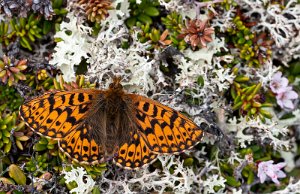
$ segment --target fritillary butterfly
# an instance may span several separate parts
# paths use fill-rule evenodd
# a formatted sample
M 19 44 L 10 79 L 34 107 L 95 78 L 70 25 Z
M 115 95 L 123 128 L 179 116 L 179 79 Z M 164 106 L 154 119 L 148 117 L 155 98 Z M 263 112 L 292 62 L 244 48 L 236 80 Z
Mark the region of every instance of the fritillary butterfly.
M 178 153 L 191 148 L 199 142 L 203 135 L 203 130 L 182 114 L 168 107 L 148 98 L 138 95 L 125 93 L 120 82 L 120 78 L 114 78 L 114 81 L 110 85 L 108 90 L 86 89 L 78 89 L 71 91 L 63 91 L 48 93 L 31 100 L 20 107 L 20 115 L 30 128 L 39 134 L 59 141 L 59 147 L 68 156 L 79 163 L 90 164 L 96 164 L 112 159 L 120 166 L 125 168 L 132 169 L 141 167 L 155 160 L 158 154 Z

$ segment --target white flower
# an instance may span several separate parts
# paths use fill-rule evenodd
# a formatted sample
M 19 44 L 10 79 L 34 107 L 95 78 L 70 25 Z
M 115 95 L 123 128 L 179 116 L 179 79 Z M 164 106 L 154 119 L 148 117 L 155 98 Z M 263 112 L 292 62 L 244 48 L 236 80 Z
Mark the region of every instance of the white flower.
M 287 164 L 283 162 L 273 165 L 273 161 L 271 159 L 270 161 L 262 162 L 261 161 L 258 165 L 258 172 L 257 176 L 260 178 L 260 182 L 263 183 L 267 178 L 271 178 L 272 181 L 277 184 L 280 184 L 278 180 L 278 178 L 282 178 L 286 177 L 286 174 L 281 170 L 280 169 L 284 167 Z

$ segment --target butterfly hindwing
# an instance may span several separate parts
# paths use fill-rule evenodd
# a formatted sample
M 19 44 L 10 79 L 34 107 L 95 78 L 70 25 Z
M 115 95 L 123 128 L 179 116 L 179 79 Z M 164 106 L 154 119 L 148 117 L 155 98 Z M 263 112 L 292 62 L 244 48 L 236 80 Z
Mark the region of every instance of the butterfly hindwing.
M 182 114 L 168 107 L 148 98 L 142 96 L 129 94 L 134 103 L 136 110 L 136 118 L 139 130 L 139 134 L 142 136 L 150 150 L 155 153 L 177 153 L 191 148 L 198 143 L 201 139 L 203 135 L 203 131 L 195 124 L 189 119 Z
M 42 135 L 53 138 L 57 138 L 57 139 L 65 137 L 67 134 L 80 125 L 80 124 L 92 106 L 93 100 L 102 92 L 99 90 L 88 90 L 80 89 L 82 90 L 65 91 L 52 93 L 48 93 L 34 99 L 24 104 L 20 108 L 20 115 L 30 128 Z
M 132 138 L 131 142 L 123 144 L 120 148 L 117 157 L 114 158 L 114 160 L 119 166 L 130 169 L 134 169 L 139 168 L 145 165 L 146 164 L 150 163 L 156 159 L 157 155 L 151 152 L 146 144 L 145 140 L 141 137 L 139 136 L 137 132 L 136 132 L 132 135 Z
M 103 149 L 97 144 L 93 138 L 92 139 L 87 131 L 91 129 L 85 124 L 83 124 L 76 129 L 71 132 L 65 137 L 61 140 L 59 142 L 60 149 L 64 152 L 71 158 L 77 162 L 79 162 L 85 164 L 96 164 L 103 160 L 104 156 Z

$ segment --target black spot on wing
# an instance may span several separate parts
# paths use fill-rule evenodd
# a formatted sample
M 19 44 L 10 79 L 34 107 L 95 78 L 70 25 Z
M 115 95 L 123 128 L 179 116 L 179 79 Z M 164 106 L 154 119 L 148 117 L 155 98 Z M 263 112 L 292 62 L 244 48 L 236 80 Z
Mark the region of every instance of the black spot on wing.
M 160 123 L 157 122 L 159 121 L 155 119 L 154 120 L 153 118 L 150 122 L 152 128 L 155 128 L 155 125 Z
M 55 112 L 56 110 L 59 116 L 63 111 L 62 109 L 58 107 L 58 108 L 55 109 Z
M 174 123 L 178 117 L 178 116 L 177 112 L 173 112 L 172 116 L 170 118 L 170 128 L 172 129 L 174 127 Z
M 80 102 L 84 102 L 84 94 L 83 93 L 79 93 L 78 96 L 78 101 Z
M 89 93 L 88 98 L 90 101 L 93 99 L 93 96 L 90 94 Z
M 145 102 L 143 106 L 143 110 L 146 112 L 148 112 L 150 104 L 147 102 Z
M 146 115 L 144 114 L 142 114 L 138 112 L 136 114 L 136 118 L 141 121 L 144 122 L 146 117 Z
M 160 125 L 162 129 L 163 129 L 167 126 L 169 125 L 165 122 L 162 122 Z
M 53 119 L 49 118 L 45 121 L 48 123 L 52 123 Z
M 152 114 L 155 118 L 157 115 L 158 110 L 156 106 L 153 106 L 153 114 Z
M 163 118 L 165 113 L 167 112 L 167 111 L 163 109 L 161 112 L 161 117 Z
M 76 118 L 72 116 L 69 116 L 66 120 L 66 122 L 68 122 L 72 124 L 73 125 L 77 124 L 76 123 Z
M 73 106 L 74 104 L 74 98 L 75 94 L 74 93 L 70 95 L 69 104 Z
M 64 95 L 61 95 L 62 104 L 66 103 L 65 102 L 65 98 L 66 99 Z
M 71 113 L 74 111 L 69 107 L 66 107 L 65 110 L 67 112 L 68 116 L 72 114 Z
M 153 134 L 154 132 L 152 128 L 147 127 L 145 131 L 144 131 L 146 135 Z
M 48 101 L 50 105 L 55 103 L 54 94 L 53 92 L 52 95 L 51 93 L 48 99 Z
M 88 111 L 89 109 L 88 105 L 84 104 L 80 104 L 79 107 L 79 113 L 84 113 Z
M 129 157 L 132 157 L 133 156 L 133 152 L 131 151 L 129 151 L 128 154 Z
M 58 126 L 62 123 L 60 121 L 56 121 L 55 125 Z

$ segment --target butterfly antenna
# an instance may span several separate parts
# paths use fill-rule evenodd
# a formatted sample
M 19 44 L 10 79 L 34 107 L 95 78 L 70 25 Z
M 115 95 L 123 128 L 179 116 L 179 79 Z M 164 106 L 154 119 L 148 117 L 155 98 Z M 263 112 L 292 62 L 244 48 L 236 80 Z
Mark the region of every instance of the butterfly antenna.
M 123 82 L 125 80 L 125 76 L 119 76 L 120 78 L 120 82 Z
M 106 72 L 108 73 L 104 73 L 107 75 L 106 79 L 109 80 L 113 80 L 113 82 L 116 76 L 115 77 L 114 73 L 110 72 Z

